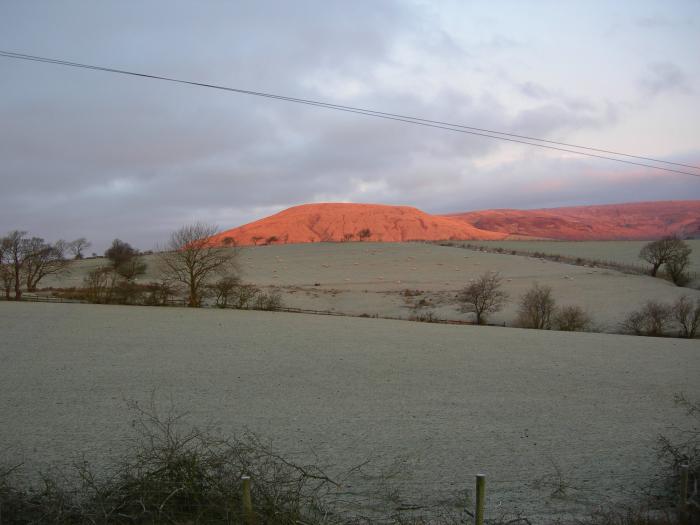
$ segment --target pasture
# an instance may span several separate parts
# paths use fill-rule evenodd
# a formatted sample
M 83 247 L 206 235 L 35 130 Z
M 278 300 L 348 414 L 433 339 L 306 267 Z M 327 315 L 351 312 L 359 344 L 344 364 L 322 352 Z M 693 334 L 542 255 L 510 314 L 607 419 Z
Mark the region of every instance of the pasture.
M 470 316 L 460 312 L 456 296 L 463 287 L 486 271 L 497 271 L 504 277 L 504 288 L 511 297 L 504 310 L 491 317 L 490 323 L 511 325 L 516 317 L 518 298 L 536 282 L 552 287 L 555 298 L 560 305 L 574 304 L 583 306 L 589 313 L 600 331 L 615 331 L 623 318 L 646 301 L 653 299 L 672 302 L 682 295 L 700 298 L 700 291 L 687 288 L 679 288 L 665 280 L 642 275 L 630 275 L 613 270 L 572 265 L 522 256 L 480 252 L 461 248 L 420 243 L 355 243 L 322 243 L 249 247 L 240 249 L 239 261 L 242 280 L 267 288 L 273 288 L 281 292 L 285 306 L 305 309 L 326 310 L 349 314 L 399 318 L 405 319 L 430 312 L 440 319 L 469 320 Z M 107 263 L 106 258 L 72 262 L 70 274 L 45 279 L 41 286 L 80 286 L 88 270 Z M 149 271 L 140 281 L 156 280 L 160 277 L 155 256 L 145 256 Z M 611 244 L 608 258 L 616 257 L 615 245 Z M 579 243 L 584 245 L 601 243 Z
M 102 467 L 128 447 L 131 417 L 125 403 L 132 399 L 147 404 L 153 392 L 160 406 L 188 413 L 187 424 L 212 427 L 230 435 L 247 428 L 273 440 L 274 446 L 285 456 L 322 464 L 332 473 L 372 458 L 362 476 L 339 489 L 350 498 L 378 481 L 369 475 L 392 474 L 388 482 L 400 492 L 389 491 L 386 484 L 375 487 L 373 503 L 387 510 L 417 503 L 425 508 L 450 501 L 472 487 L 474 474 L 482 470 L 488 477 L 488 515 L 521 512 L 529 516 L 565 516 L 604 502 L 629 499 L 637 487 L 649 482 L 657 469 L 653 448 L 659 434 L 684 421 L 683 412 L 673 408 L 673 394 L 682 391 L 694 400 L 700 397 L 698 346 L 696 341 L 466 326 L 453 326 L 374 319 L 345 318 L 231 310 L 0 302 L 0 397 L 0 448 L 4 462 L 23 462 L 25 471 L 32 472 L 85 459 Z M 569 486 L 563 496 L 552 496 L 558 471 Z M 277 247 L 272 253 L 289 256 L 296 247 Z M 333 275 L 322 276 L 328 286 Z

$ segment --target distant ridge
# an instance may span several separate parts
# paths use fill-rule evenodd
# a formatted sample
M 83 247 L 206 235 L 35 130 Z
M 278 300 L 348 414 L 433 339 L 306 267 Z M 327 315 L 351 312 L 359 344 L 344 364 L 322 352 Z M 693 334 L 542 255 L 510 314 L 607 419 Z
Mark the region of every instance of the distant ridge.
M 265 244 L 354 241 L 393 242 L 420 240 L 497 240 L 511 238 L 528 239 L 581 240 L 643 240 L 675 235 L 687 238 L 700 238 L 700 200 L 687 201 L 664 201 L 527 210 L 503 209 L 486 210 L 443 215 L 430 215 L 414 207 L 373 204 L 330 203 L 299 205 L 251 223 L 222 232 L 211 239 L 214 244 L 223 244 L 232 238 L 240 246 Z
M 676 235 L 686 238 L 700 238 L 700 199 L 687 201 L 658 201 L 620 204 L 583 206 L 528 210 L 499 209 L 450 214 L 448 217 L 460 220 L 484 230 L 519 236 L 545 238 L 559 240 L 642 240 L 655 239 L 670 235 Z

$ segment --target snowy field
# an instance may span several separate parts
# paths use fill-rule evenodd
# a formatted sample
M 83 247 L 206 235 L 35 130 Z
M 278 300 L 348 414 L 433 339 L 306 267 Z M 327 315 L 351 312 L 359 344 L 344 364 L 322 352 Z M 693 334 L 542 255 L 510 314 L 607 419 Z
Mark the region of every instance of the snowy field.
M 161 406 L 187 412 L 190 424 L 210 425 L 228 435 L 248 428 L 270 438 L 282 454 L 327 465 L 332 473 L 372 457 L 374 471 L 399 465 L 393 483 L 403 496 L 384 504 L 388 510 L 413 503 L 432 506 L 472 487 L 474 474 L 481 471 L 488 475 L 488 515 L 522 512 L 529 516 L 564 515 L 604 501 L 605 495 L 622 499 L 649 480 L 657 468 L 653 448 L 658 435 L 683 422 L 683 412 L 673 407 L 673 393 L 684 391 L 692 400 L 700 398 L 700 349 L 697 341 L 416 323 L 398 321 L 228 310 L 0 302 L 0 429 L 0 450 L 5 461 L 23 461 L 27 471 L 86 458 L 102 466 L 125 448 L 133 415 L 125 407 L 128 399 L 147 403 L 153 391 Z M 337 258 L 322 278 L 328 286 L 353 268 L 354 257 L 339 264 Z M 553 497 L 550 482 L 558 468 L 569 486 L 564 497 Z M 418 273 L 394 250 L 404 277 Z M 270 253 L 289 258 L 297 247 L 270 248 Z M 354 254 L 367 264 L 381 254 L 362 256 L 363 250 Z M 428 246 L 424 255 L 414 255 L 423 265 L 431 258 Z M 353 493 L 368 481 L 342 489 Z M 305 283 L 310 275 L 297 274 L 297 284 Z M 426 280 L 432 269 L 423 268 L 420 274 Z M 261 279 L 269 270 L 261 267 L 256 275 Z M 444 273 L 435 285 L 446 282 Z
M 700 298 L 700 291 L 676 286 L 662 279 L 620 273 L 616 271 L 565 264 L 528 257 L 478 252 L 470 250 L 419 243 L 320 243 L 312 244 L 263 246 L 240 249 L 240 262 L 242 280 L 264 287 L 275 287 L 281 292 L 285 306 L 362 315 L 405 318 L 430 312 L 440 319 L 469 320 L 469 315 L 461 313 L 455 297 L 470 281 L 487 271 L 499 271 L 504 279 L 504 288 L 511 298 L 505 309 L 489 320 L 494 323 L 511 325 L 516 317 L 518 298 L 536 282 L 552 287 L 554 296 L 560 305 L 577 304 L 587 309 L 599 330 L 615 331 L 620 321 L 630 312 L 651 299 L 672 302 L 683 294 Z M 75 263 L 69 275 L 42 281 L 42 286 L 80 286 L 88 270 L 107 263 L 107 259 L 93 259 Z M 148 256 L 149 271 L 141 280 L 148 281 L 160 277 L 154 256 Z M 607 258 L 616 257 L 617 242 L 609 245 Z M 562 246 L 596 244 L 602 243 L 561 243 Z M 626 243 L 618 243 L 628 250 Z
M 471 244 L 495 248 L 501 247 L 507 250 L 519 250 L 531 252 L 540 252 L 545 254 L 560 255 L 627 264 L 649 266 L 646 262 L 638 258 L 640 250 L 648 241 L 510 241 L 470 241 Z M 692 248 L 690 272 L 700 273 L 700 240 L 687 240 L 686 243 Z

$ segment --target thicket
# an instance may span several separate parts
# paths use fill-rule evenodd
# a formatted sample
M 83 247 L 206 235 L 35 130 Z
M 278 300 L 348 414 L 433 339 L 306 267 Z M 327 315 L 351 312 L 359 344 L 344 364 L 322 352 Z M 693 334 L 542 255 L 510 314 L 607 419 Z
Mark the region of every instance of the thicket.
M 391 510 L 401 498 L 390 482 L 396 471 L 383 471 L 377 476 L 368 475 L 370 458 L 333 477 L 317 465 L 295 462 L 283 456 L 268 442 L 249 432 L 235 438 L 226 438 L 195 428 L 185 428 L 181 416 L 171 411 L 161 417 L 153 403 L 146 409 L 132 402 L 134 438 L 128 451 L 110 469 L 98 471 L 84 461 L 74 464 L 72 471 L 42 476 L 40 484 L 30 485 L 22 481 L 21 465 L 0 466 L 0 517 L 3 525 L 23 525 L 47 523 L 68 525 L 81 524 L 123 525 L 130 524 L 217 524 L 298 525 L 381 524 L 413 525 L 470 523 L 473 515 L 469 494 L 461 494 L 458 501 L 447 501 L 437 505 L 414 504 Z M 653 497 L 640 489 L 638 501 L 632 506 L 623 507 L 603 502 L 588 518 L 554 521 L 559 525 L 677 525 L 678 521 L 679 467 L 688 464 L 688 523 L 697 523 L 700 508 L 697 488 L 700 481 L 700 404 L 678 393 L 674 401 L 689 416 L 689 424 L 669 429 L 669 434 L 659 437 L 656 449 L 661 467 L 659 475 L 653 478 Z M 534 524 L 527 516 L 501 519 L 489 516 L 486 522 L 492 525 Z M 251 479 L 252 515 L 245 512 L 242 481 L 244 475 Z M 566 490 L 567 480 L 559 471 L 555 491 Z M 386 488 L 378 492 L 371 482 L 378 482 Z M 350 505 L 348 499 L 351 494 L 359 498 Z M 374 511 L 366 507 L 373 500 Z M 350 483 L 354 485 L 351 492 L 346 491 Z
M 552 288 L 535 282 L 532 287 L 521 296 L 516 321 L 516 327 L 547 330 L 553 329 L 561 331 L 588 331 L 592 325 L 592 320 L 588 313 L 581 307 L 577 305 L 566 305 L 559 308 L 552 292 Z
M 72 524 L 168 524 L 205 523 L 237 524 L 245 522 L 242 499 L 241 478 L 245 475 L 251 478 L 254 519 L 257 524 L 335 523 L 324 500 L 338 484 L 316 466 L 295 463 L 284 458 L 256 435 L 248 433 L 239 438 L 230 439 L 215 436 L 197 429 L 182 431 L 178 421 L 181 417 L 170 414 L 161 418 L 154 409 L 145 410 L 133 403 L 138 416 L 134 422 L 138 436 L 127 456 L 116 464 L 111 474 L 102 475 L 84 463 L 75 464 L 73 473 L 80 482 L 73 486 L 60 478 L 44 476 L 40 487 L 26 487 L 16 480 L 20 465 L 0 469 L 0 508 L 3 525 L 21 525 L 39 523 Z
M 619 327 L 621 333 L 632 335 L 664 337 L 669 337 L 673 336 L 692 339 L 700 335 L 700 299 L 693 301 L 689 296 L 683 296 L 673 303 L 666 303 L 652 300 L 648 301 L 640 308 L 628 314 Z

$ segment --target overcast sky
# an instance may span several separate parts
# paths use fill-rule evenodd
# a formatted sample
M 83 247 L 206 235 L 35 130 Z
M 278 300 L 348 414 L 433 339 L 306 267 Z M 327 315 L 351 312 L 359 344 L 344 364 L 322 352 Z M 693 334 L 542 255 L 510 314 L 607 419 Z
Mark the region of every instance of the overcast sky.
M 700 160 L 700 1 L 558 1 L 305 1 L 18 1 L 0 4 L 0 49 L 417 116 L 695 164 Z M 100 253 L 115 236 L 149 250 L 181 224 L 199 220 L 230 228 L 300 203 L 340 201 L 413 205 L 433 214 L 499 207 L 525 208 L 665 199 L 700 199 L 700 179 L 477 137 L 289 103 L 164 82 L 0 58 L 0 234 L 19 228 L 48 239 L 88 237 Z

